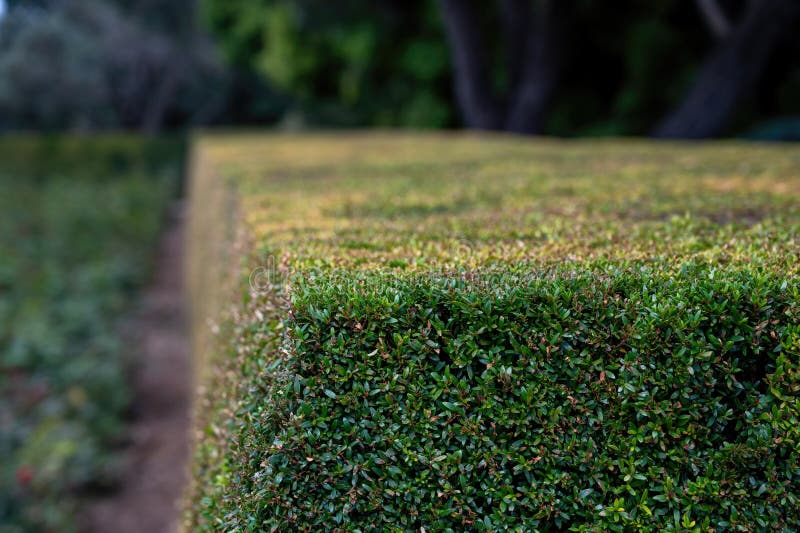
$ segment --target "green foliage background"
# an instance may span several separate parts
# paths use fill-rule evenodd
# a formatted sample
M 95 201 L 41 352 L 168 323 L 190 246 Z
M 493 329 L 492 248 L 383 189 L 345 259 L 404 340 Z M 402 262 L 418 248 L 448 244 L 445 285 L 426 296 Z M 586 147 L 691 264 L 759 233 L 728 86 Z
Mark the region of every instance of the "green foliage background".
M 0 521 L 0 531 L 7 533 L 26 531 L 74 531 L 78 496 L 88 489 L 113 487 L 118 470 L 113 450 L 125 442 L 124 417 L 129 405 L 129 354 L 121 342 L 117 320 L 130 308 L 138 287 L 146 280 L 167 204 L 176 191 L 181 164 L 181 143 L 174 140 L 145 140 L 127 137 L 81 138 L 0 137 L 0 300 Z
M 451 57 L 437 0 L 60 0 L 14 1 L 0 25 L 0 129 L 58 129 L 148 128 L 147 117 L 158 116 L 156 129 L 188 127 L 210 123 L 284 126 L 453 128 L 462 124 L 454 97 Z M 575 0 L 565 15 L 556 55 L 560 66 L 556 90 L 541 133 L 559 136 L 621 136 L 649 134 L 657 123 L 681 102 L 702 63 L 718 44 L 694 2 L 675 0 L 622 0 L 615 3 Z M 800 111 L 800 41 L 788 38 L 774 52 L 754 92 L 743 100 L 724 135 L 776 139 L 797 138 Z M 499 99 L 507 98 L 509 57 L 497 2 L 475 2 L 490 64 L 491 81 Z M 742 17 L 746 1 L 718 0 L 734 24 Z M 169 94 L 163 114 L 150 104 Z M 175 75 L 175 85 L 164 81 Z
M 203 0 L 202 15 L 229 62 L 237 68 L 262 75 L 273 88 L 288 97 L 282 112 L 290 124 L 450 127 L 460 124 L 450 84 L 450 57 L 435 0 L 348 0 L 336 3 L 319 0 Z M 560 83 L 544 133 L 558 135 L 646 135 L 655 123 L 680 101 L 703 57 L 712 51 L 716 43 L 693 3 L 676 0 L 626 0 L 612 3 L 584 0 L 575 2 L 565 26 Z M 747 132 L 752 125 L 772 117 L 800 114 L 800 67 L 797 63 L 800 43 L 791 41 L 774 57 L 754 97 L 740 108 L 729 133 Z M 495 85 L 500 93 L 506 83 L 502 33 L 492 2 L 482 5 L 482 17 L 494 68 Z
M 214 32 L 225 55 L 233 65 L 263 74 L 275 88 L 291 97 L 288 119 L 344 125 L 440 127 L 453 124 L 456 116 L 449 103 L 448 51 L 434 4 L 423 0 L 404 2 L 368 2 L 348 0 L 334 3 L 319 0 L 254 2 L 247 0 L 233 0 L 222 2 L 205 2 L 203 16 Z

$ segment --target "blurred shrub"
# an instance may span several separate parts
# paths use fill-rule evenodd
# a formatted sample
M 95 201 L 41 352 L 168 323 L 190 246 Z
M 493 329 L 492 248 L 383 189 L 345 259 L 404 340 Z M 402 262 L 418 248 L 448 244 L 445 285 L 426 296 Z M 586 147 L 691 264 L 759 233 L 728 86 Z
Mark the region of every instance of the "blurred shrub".
M 204 16 L 228 59 L 234 66 L 258 72 L 277 88 L 293 98 L 286 111 L 296 122 L 316 124 L 439 127 L 455 125 L 455 114 L 450 102 L 449 62 L 447 49 L 434 3 L 426 0 L 369 2 L 354 0 L 333 3 L 320 0 L 209 0 L 204 2 Z
M 761 141 L 800 141 L 800 117 L 787 117 L 768 121 L 757 125 L 745 135 L 745 138 Z
M 225 86 L 224 70 L 218 61 L 213 48 L 199 33 L 188 30 L 171 34 L 146 25 L 131 13 L 124 12 L 111 3 L 98 0 L 65 1 L 56 3 L 47 9 L 21 7 L 14 9 L 0 23 L 0 128 L 89 129 L 119 127 L 156 131 L 171 123 L 192 124 L 208 122 L 224 102 Z
M 31 24 L 33 13 L 16 13 L 2 24 L 0 43 L 0 110 L 8 123 L 39 125 L 46 128 L 61 125 L 87 125 L 107 126 L 113 121 L 112 111 L 109 107 L 107 89 L 102 82 L 102 51 L 90 37 L 60 16 L 38 16 L 38 24 Z
M 174 192 L 180 166 L 181 144 L 171 140 L 142 141 L 123 137 L 43 140 L 35 137 L 0 138 L 0 244 L 0 390 L 0 531 L 72 531 L 77 493 L 89 487 L 113 483 L 115 466 L 112 450 L 123 438 L 122 418 L 129 402 L 124 347 L 119 343 L 117 321 L 148 274 L 150 259 L 167 202 Z
M 176 156 L 185 150 L 185 141 L 178 136 L 170 137 L 166 136 L 146 138 L 133 135 L 75 136 L 24 134 L 15 134 L 0 137 L 0 167 L 7 174 L 20 176 L 20 182 L 24 179 L 48 179 L 56 170 L 76 181 L 90 181 L 107 179 L 109 175 L 128 174 L 155 174 L 164 170 L 165 162 L 172 166 L 184 164 L 181 158 Z

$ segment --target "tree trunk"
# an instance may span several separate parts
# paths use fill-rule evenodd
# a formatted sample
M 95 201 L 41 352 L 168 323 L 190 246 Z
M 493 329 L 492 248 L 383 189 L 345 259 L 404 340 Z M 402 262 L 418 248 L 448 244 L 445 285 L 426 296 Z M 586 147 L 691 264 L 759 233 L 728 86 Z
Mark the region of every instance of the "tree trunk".
M 440 10 L 442 14 L 454 65 L 455 91 L 464 122 L 468 128 L 489 130 L 501 128 L 503 122 L 500 106 L 492 93 L 490 82 L 490 72 L 486 62 L 487 49 L 481 35 L 480 29 L 471 3 L 467 0 L 439 0 Z
M 800 16 L 800 0 L 752 0 L 744 19 L 720 43 L 701 69 L 692 87 L 683 102 L 657 126 L 653 134 L 656 138 L 682 138 L 693 139 L 710 137 L 724 131 L 738 102 L 754 89 L 768 61 L 771 52 Z
M 153 135 L 161 131 L 164 125 L 167 111 L 174 98 L 182 79 L 182 73 L 180 68 L 176 62 L 173 66 L 167 63 L 165 71 L 162 74 L 162 78 L 158 87 L 150 96 L 146 106 L 140 127 L 141 132 L 148 135 Z
M 721 39 L 727 36 L 731 28 L 730 22 L 723 9 L 717 2 L 717 0 L 696 0 L 696 4 L 707 25 L 713 34 L 717 39 Z
M 525 62 L 525 56 L 524 52 L 531 28 L 531 22 L 533 15 L 531 7 L 531 0 L 500 0 L 499 4 L 500 10 L 500 18 L 502 23 L 505 40 L 506 56 L 506 67 L 508 75 L 508 87 L 513 88 L 519 85 Z
M 510 53 L 516 53 L 522 56 L 522 69 L 518 80 L 512 91 L 505 129 L 512 132 L 527 134 L 535 134 L 540 131 L 555 88 L 558 72 L 561 26 L 561 22 L 558 16 L 557 0 L 542 0 L 532 22 L 529 10 L 520 11 L 519 15 L 528 19 L 528 30 L 523 50 L 511 50 Z

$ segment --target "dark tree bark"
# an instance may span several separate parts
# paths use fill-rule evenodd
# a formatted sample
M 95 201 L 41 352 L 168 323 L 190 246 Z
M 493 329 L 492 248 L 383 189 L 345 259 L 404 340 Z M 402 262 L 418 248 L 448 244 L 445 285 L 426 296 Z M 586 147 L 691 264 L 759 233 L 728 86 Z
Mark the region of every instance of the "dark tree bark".
M 727 36 L 730 31 L 731 27 L 730 21 L 722 8 L 716 0 L 696 0 L 696 4 L 699 10 L 710 30 L 717 39 L 721 39 Z
M 533 15 L 531 7 L 531 0 L 500 0 L 499 4 L 501 20 L 505 37 L 506 59 L 506 66 L 508 73 L 509 87 L 516 87 L 520 80 L 525 61 L 525 55 L 522 51 L 526 49 L 526 45 L 531 30 L 530 25 Z
M 445 27 L 453 58 L 456 95 L 466 126 L 475 129 L 498 129 L 502 123 L 502 115 L 500 107 L 491 90 L 489 71 L 487 63 L 487 50 L 481 34 L 478 22 L 471 4 L 468 0 L 439 0 L 440 9 L 443 15 Z
M 800 0 L 751 0 L 748 10 L 743 19 L 717 46 L 702 68 L 683 102 L 658 125 L 653 134 L 656 138 L 683 138 L 690 139 L 705 138 L 721 133 L 727 125 L 738 102 L 754 89 L 767 63 L 772 51 L 800 18 Z
M 501 129 L 518 133 L 534 134 L 539 132 L 555 86 L 558 69 L 560 24 L 556 0 L 539 0 L 533 9 L 534 0 L 500 0 L 499 5 L 506 46 L 506 65 L 509 82 L 509 91 L 505 98 L 496 98 L 491 89 L 491 69 L 487 66 L 486 48 L 472 3 L 468 0 L 439 0 L 454 64 L 455 91 L 465 126 L 477 129 Z
M 511 100 L 506 119 L 505 129 L 514 133 L 533 134 L 539 133 L 557 81 L 560 45 L 559 40 L 561 22 L 558 17 L 557 4 L 559 0 L 543 0 L 535 16 L 531 22 L 530 10 L 521 10 L 519 14 L 529 21 L 529 27 L 522 51 L 522 67 L 518 80 L 512 88 Z M 528 3 L 521 0 L 516 0 L 515 3 Z
M 179 68 L 176 63 L 171 71 L 164 73 L 160 83 L 157 88 L 150 97 L 142 119 L 141 130 L 144 134 L 152 135 L 157 133 L 163 128 L 167 112 L 180 86 L 182 75 Z

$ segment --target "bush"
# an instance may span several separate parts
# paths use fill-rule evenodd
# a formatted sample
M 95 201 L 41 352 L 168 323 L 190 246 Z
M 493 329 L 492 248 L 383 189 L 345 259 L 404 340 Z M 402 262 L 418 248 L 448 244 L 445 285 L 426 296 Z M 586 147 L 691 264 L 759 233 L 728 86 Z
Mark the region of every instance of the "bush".
M 177 123 L 195 125 L 209 122 L 224 103 L 226 82 L 224 71 L 211 44 L 188 24 L 172 28 L 169 33 L 158 27 L 157 7 L 142 13 L 128 13 L 111 2 L 100 0 L 66 0 L 47 7 L 17 6 L 0 20 L 0 129 L 78 130 L 83 131 L 110 128 L 140 129 L 152 133 Z M 183 5 L 183 20 L 191 20 L 191 7 Z M 161 13 L 167 20 L 171 18 L 162 7 Z
M 79 494 L 88 488 L 113 485 L 116 471 L 114 450 L 124 441 L 124 417 L 129 404 L 127 367 L 132 363 L 120 341 L 118 322 L 147 276 L 165 208 L 177 185 L 181 144 L 170 140 L 141 141 L 125 137 L 50 139 L 31 137 L 0 138 L 0 183 L 4 192 L 0 199 L 0 332 L 0 501 L 0 531 L 72 531 Z M 154 157 L 164 157 L 157 166 Z
M 383 275 L 318 277 L 301 284 L 293 298 L 291 358 L 282 379 L 271 387 L 277 406 L 252 405 L 264 426 L 249 445 L 267 455 L 239 485 L 244 512 L 266 526 L 287 527 L 295 520 L 313 530 L 337 523 L 360 529 L 447 530 L 520 528 L 549 530 L 578 525 L 683 527 L 694 523 L 704 529 L 769 524 L 787 528 L 798 523 L 798 404 L 793 400 L 800 391 L 796 359 L 779 352 L 798 342 L 796 292 L 787 291 L 782 276 L 763 275 L 686 266 L 678 274 L 649 269 L 589 269 L 536 278 L 536 270 L 412 280 Z
M 262 76 L 272 89 L 283 94 L 283 99 L 268 93 L 260 95 L 261 105 L 279 108 L 284 122 L 318 125 L 436 128 L 453 126 L 456 114 L 451 103 L 448 49 L 435 4 L 426 0 L 407 0 L 403 2 L 366 2 L 359 0 L 345 0 L 334 4 L 316 0 L 285 1 L 207 0 L 202 3 L 204 17 L 230 64 Z
M 195 476 L 186 526 L 196 530 L 408 531 L 653 530 L 798 529 L 800 488 L 800 290 L 796 233 L 800 219 L 793 176 L 800 160 L 786 148 L 726 144 L 700 147 L 623 142 L 593 144 L 534 142 L 501 138 L 383 136 L 214 138 L 199 143 L 194 189 L 228 191 L 241 205 L 239 240 L 230 221 L 192 243 L 197 254 L 218 240 L 237 252 L 215 274 L 229 280 L 239 259 L 245 279 L 231 291 L 244 299 L 234 306 L 222 299 L 214 315 L 217 343 L 208 343 L 206 315 L 195 317 L 207 392 L 200 400 Z M 194 294 L 209 300 L 208 285 L 195 282 Z M 198 191 L 193 209 L 208 205 Z M 200 267 L 196 279 L 209 279 Z

